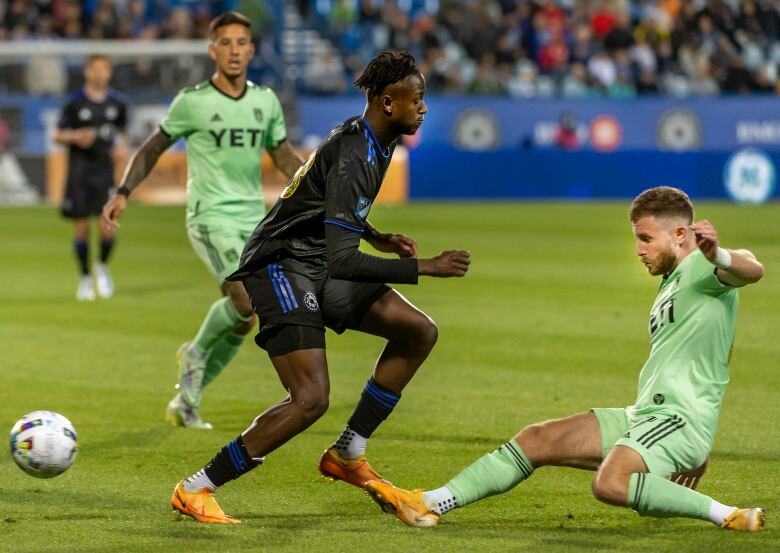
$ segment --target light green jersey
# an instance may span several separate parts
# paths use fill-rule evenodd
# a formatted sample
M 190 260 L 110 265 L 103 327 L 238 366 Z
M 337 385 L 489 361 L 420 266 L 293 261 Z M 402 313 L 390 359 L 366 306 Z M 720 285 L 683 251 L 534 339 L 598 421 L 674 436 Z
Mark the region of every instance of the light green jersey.
M 248 82 L 244 94 L 236 99 L 223 93 L 209 80 L 196 86 L 181 90 L 172 103 L 166 117 L 159 126 L 172 141 L 184 136 L 187 143 L 188 158 L 187 205 L 187 225 L 217 221 L 236 227 L 253 229 L 265 214 L 261 183 L 261 160 L 265 148 L 274 148 L 286 138 L 285 121 L 279 100 L 271 89 Z
M 738 299 L 737 289 L 720 282 L 715 273 L 715 268 L 697 248 L 689 254 L 668 277 L 664 277 L 650 314 L 649 328 L 651 339 L 650 355 L 640 374 L 636 404 L 628 410 L 632 417 L 660 411 L 670 410 L 681 415 L 696 429 L 699 436 L 711 444 L 716 430 L 721 403 L 729 377 L 729 358 L 734 336 Z

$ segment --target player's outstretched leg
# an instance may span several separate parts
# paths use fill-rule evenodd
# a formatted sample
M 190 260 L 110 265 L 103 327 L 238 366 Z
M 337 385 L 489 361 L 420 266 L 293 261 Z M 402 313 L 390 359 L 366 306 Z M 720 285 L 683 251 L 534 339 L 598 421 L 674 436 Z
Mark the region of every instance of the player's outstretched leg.
M 741 509 L 722 504 L 707 496 L 655 474 L 649 473 L 642 457 L 630 447 L 617 444 L 604 461 L 593 481 L 593 493 L 596 498 L 606 503 L 619 506 L 627 506 L 635 510 L 642 516 L 665 517 L 681 517 L 708 520 L 722 528 L 746 531 L 758 531 L 762 529 L 764 516 L 762 508 Z
M 365 386 L 360 399 L 346 427 L 334 444 L 323 453 L 319 465 L 319 470 L 325 477 L 343 481 L 361 488 L 370 480 L 382 480 L 379 475 L 366 460 L 365 454 L 367 441 L 376 429 L 391 413 L 400 399 L 401 392 L 431 351 L 437 339 L 437 329 L 433 321 L 394 290 L 388 290 L 370 307 L 356 329 L 363 332 L 386 338 L 388 341 L 376 364 L 374 373 Z
M 366 484 L 366 490 L 375 502 L 386 512 L 393 514 L 408 525 L 425 527 L 435 525 L 444 514 L 484 498 L 509 491 L 532 475 L 533 471 L 541 466 L 556 465 L 595 470 L 598 466 L 601 458 L 601 441 L 598 421 L 592 413 L 588 412 L 525 427 L 517 436 L 490 453 L 483 456 L 463 470 L 443 486 L 429 491 L 407 491 L 385 482 L 371 481 Z

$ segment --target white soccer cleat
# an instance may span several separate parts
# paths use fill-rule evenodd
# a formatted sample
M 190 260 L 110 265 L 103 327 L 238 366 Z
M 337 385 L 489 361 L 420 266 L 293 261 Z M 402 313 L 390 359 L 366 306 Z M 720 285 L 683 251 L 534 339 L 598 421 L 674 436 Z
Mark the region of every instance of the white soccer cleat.
M 113 295 L 114 287 L 110 274 L 106 265 L 102 263 L 97 263 L 94 267 L 93 271 L 95 276 L 96 287 L 98 296 L 102 298 L 109 298 Z
M 93 279 L 90 275 L 86 275 L 81 278 L 77 291 L 76 296 L 77 301 L 94 301 L 96 298 Z
M 174 426 L 197 429 L 207 430 L 212 429 L 212 425 L 202 420 L 197 408 L 186 405 L 182 400 L 179 393 L 167 404 L 165 419 Z

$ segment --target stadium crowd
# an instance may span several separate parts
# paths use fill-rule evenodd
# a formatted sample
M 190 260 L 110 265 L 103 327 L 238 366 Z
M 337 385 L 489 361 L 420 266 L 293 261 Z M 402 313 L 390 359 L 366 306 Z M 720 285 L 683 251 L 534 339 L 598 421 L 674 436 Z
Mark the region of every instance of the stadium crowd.
M 305 26 L 317 30 L 335 46 L 319 53 L 307 64 L 309 76 L 303 82 L 307 91 L 335 93 L 350 91 L 350 83 L 376 51 L 386 48 L 408 48 L 418 59 L 432 89 L 438 92 L 507 95 L 518 97 L 550 96 L 579 97 L 631 97 L 639 94 L 706 95 L 725 93 L 780 92 L 780 0 L 300 0 L 287 6 L 298 11 Z M 275 31 L 274 5 L 279 10 L 280 3 L 261 0 L 0 0 L 0 40 L 69 38 L 124 39 L 204 38 L 211 16 L 232 8 L 246 13 L 265 36 Z
M 614 96 L 623 97 L 649 93 L 666 93 L 680 95 L 778 91 L 777 74 L 780 61 L 780 3 L 776 0 L 493 0 L 387 1 L 318 0 L 308 5 L 305 15 L 331 37 L 340 50 L 348 76 L 359 70 L 370 53 L 386 47 L 408 48 L 421 60 L 431 88 L 441 91 L 504 94 L 520 97 L 562 95 L 568 97 Z
M 203 38 L 207 36 L 209 21 L 215 16 L 226 11 L 235 10 L 240 11 L 252 19 L 257 29 L 268 31 L 273 30 L 273 15 L 265 0 L 0 0 L 0 40 L 45 39 L 181 39 Z

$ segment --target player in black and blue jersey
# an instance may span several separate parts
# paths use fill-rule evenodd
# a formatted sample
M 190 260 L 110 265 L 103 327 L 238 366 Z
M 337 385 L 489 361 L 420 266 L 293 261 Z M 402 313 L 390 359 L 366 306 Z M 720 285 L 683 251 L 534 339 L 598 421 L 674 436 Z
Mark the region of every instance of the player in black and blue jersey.
M 114 187 L 114 156 L 117 146 L 126 147 L 126 133 L 128 105 L 126 100 L 109 86 L 113 70 L 110 60 L 105 55 L 95 54 L 87 59 L 84 69 L 85 87 L 74 92 L 63 108 L 53 138 L 57 143 L 68 146 L 68 169 L 66 186 L 61 208 L 62 216 L 74 221 L 74 251 L 78 261 L 81 277 L 76 297 L 81 301 L 95 300 L 96 293 L 102 297 L 110 297 L 113 293 L 113 284 L 106 266 L 114 244 L 114 234 L 112 230 L 100 227 L 101 249 L 98 261 L 90 272 L 89 259 L 89 218 L 99 216 Z
M 261 325 L 255 342 L 268 353 L 288 396 L 259 415 L 243 433 L 221 450 L 203 469 L 176 485 L 172 499 L 173 508 L 202 522 L 234 523 L 238 520 L 225 514 L 213 498 L 214 489 L 258 466 L 263 458 L 322 417 L 328 406 L 329 379 L 325 349 L 325 326 L 339 333 L 351 329 L 382 337 L 388 341 L 343 433 L 322 456 L 319 467 L 322 474 L 361 487 L 368 480 L 380 477 L 364 458 L 367 440 L 398 403 L 401 393 L 434 346 L 438 332 L 432 320 L 384 282 L 416 284 L 420 275 L 441 277 L 464 276 L 471 260 L 468 251 L 447 251 L 431 259 L 417 259 L 417 242 L 403 235 L 379 233 L 367 220 L 400 135 L 415 134 L 428 111 L 424 101 L 425 81 L 409 52 L 378 53 L 355 84 L 367 92 L 367 106 L 362 116 L 350 118 L 331 132 L 294 176 L 276 204 L 256 228 L 245 247 L 239 268 L 229 279 L 243 281 Z M 401 259 L 387 259 L 363 253 L 358 249 L 361 237 L 380 252 L 397 254 Z

